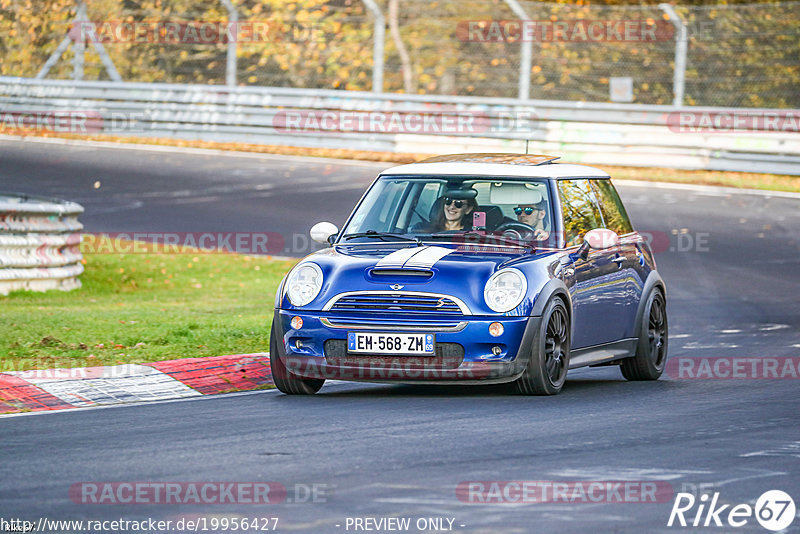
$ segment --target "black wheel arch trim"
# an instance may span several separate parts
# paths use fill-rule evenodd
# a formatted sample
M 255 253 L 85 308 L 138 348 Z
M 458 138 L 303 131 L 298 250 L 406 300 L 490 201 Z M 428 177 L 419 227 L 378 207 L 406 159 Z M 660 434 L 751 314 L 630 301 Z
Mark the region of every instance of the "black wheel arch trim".
M 638 339 L 640 337 L 643 318 L 647 305 L 647 303 L 653 290 L 656 288 L 660 289 L 664 297 L 665 303 L 666 306 L 666 288 L 663 280 L 656 270 L 652 270 L 649 274 L 644 284 L 639 304 L 636 313 L 634 337 Z
M 548 281 L 542 288 L 536 298 L 533 308 L 531 312 L 531 316 L 541 316 L 544 312 L 544 310 L 550 300 L 555 296 L 559 296 L 564 300 L 570 321 L 572 321 L 572 305 L 570 293 L 565 283 L 559 279 L 555 278 Z
M 284 343 L 284 332 L 282 328 L 281 322 L 279 318 L 279 311 L 277 308 L 274 313 L 273 318 L 270 335 L 276 335 L 277 339 L 276 346 L 278 354 L 281 358 L 286 356 Z
M 276 312 L 280 309 L 282 303 L 282 299 L 284 288 L 288 275 L 287 273 L 282 279 L 278 287 L 275 298 L 274 308 Z

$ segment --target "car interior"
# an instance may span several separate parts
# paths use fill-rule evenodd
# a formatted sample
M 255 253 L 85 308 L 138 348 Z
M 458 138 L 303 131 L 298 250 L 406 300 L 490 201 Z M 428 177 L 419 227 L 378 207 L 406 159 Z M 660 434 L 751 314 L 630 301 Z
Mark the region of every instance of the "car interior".
M 409 232 L 418 232 L 423 231 L 443 208 L 443 202 L 446 197 L 461 198 L 475 198 L 479 205 L 474 213 L 485 215 L 485 221 L 481 226 L 488 232 L 494 232 L 504 224 L 517 222 L 517 218 L 514 213 L 514 208 L 519 205 L 540 205 L 543 201 L 547 211 L 547 215 L 543 222 L 545 230 L 549 231 L 551 226 L 551 213 L 544 184 L 534 184 L 499 182 L 478 182 L 457 188 L 445 188 L 444 183 L 438 191 L 438 196 L 430 206 L 425 219 L 415 221 L 410 227 Z M 423 204 L 422 199 L 418 198 L 418 204 Z

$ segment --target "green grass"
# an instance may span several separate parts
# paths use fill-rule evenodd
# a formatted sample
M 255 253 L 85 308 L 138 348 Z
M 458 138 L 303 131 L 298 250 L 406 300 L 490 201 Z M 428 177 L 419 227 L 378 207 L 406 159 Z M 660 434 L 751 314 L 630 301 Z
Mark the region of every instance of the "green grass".
M 293 262 L 230 254 L 206 254 L 189 251 L 181 254 L 148 253 L 140 254 L 85 254 L 85 272 L 80 278 L 83 288 L 69 292 L 51 291 L 44 293 L 16 292 L 0 299 L 0 371 L 140 363 L 189 357 L 210 356 L 268 351 L 269 330 L 276 288 L 284 274 L 291 268 Z

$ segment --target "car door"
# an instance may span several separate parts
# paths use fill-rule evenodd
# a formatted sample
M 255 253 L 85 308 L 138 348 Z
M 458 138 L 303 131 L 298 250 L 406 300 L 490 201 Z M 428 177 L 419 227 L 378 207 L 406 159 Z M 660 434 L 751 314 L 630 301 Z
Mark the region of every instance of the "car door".
M 577 349 L 612 342 L 623 338 L 626 331 L 626 283 L 624 269 L 619 268 L 621 263 L 619 246 L 602 249 L 590 249 L 586 257 L 582 258 L 575 254 L 583 240 L 583 236 L 589 231 L 596 228 L 604 228 L 604 221 L 595 189 L 588 178 L 558 180 L 558 186 L 566 245 L 571 255 L 571 264 L 564 271 L 565 283 L 570 289 L 573 306 L 573 329 L 572 348 Z
M 639 275 L 640 264 L 642 256 L 637 246 L 639 242 L 639 235 L 635 232 L 620 198 L 612 183 L 609 179 L 591 179 L 590 183 L 595 194 L 603 220 L 604 227 L 613 230 L 619 237 L 619 243 L 614 261 L 625 281 L 625 289 L 623 317 L 624 327 L 623 337 L 629 338 L 634 336 L 635 317 L 643 286 L 643 281 Z

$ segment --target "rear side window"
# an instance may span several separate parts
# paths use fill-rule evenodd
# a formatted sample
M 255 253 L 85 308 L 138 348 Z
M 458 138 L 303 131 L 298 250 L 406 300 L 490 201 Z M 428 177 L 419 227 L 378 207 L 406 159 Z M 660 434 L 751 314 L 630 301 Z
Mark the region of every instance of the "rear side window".
M 611 229 L 619 235 L 631 233 L 633 229 L 625 209 L 619 196 L 610 180 L 604 179 L 595 179 L 590 181 L 602 215 L 605 228 Z
M 576 179 L 572 180 L 558 180 L 559 195 L 561 200 L 564 225 L 566 247 L 580 244 L 583 235 L 590 230 L 603 227 L 603 220 L 595 192 L 588 179 Z

